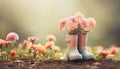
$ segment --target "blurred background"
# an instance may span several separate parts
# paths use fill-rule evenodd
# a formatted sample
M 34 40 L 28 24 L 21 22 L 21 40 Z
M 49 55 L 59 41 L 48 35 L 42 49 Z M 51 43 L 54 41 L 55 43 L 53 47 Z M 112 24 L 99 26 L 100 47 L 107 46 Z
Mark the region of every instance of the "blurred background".
M 58 45 L 65 49 L 66 48 L 65 39 L 66 32 L 64 31 L 60 31 L 58 28 L 58 23 L 62 18 L 73 15 L 76 12 L 80 12 L 84 14 L 85 14 L 86 17 L 93 17 L 96 19 L 97 25 L 88 36 L 88 46 L 92 46 L 93 47 L 97 45 L 101 45 L 105 47 L 107 47 L 113 44 L 115 44 L 119 45 L 120 43 L 120 4 L 120 0 L 0 0 L 0 38 L 4 38 L 5 40 L 6 35 L 10 32 L 14 32 L 18 33 L 20 37 L 20 41 L 24 40 L 25 39 L 29 36 L 36 36 L 41 39 L 38 41 L 41 42 L 43 45 L 46 41 L 46 37 L 48 34 L 52 34 L 56 36 L 57 39 L 56 44 L 57 45 Z

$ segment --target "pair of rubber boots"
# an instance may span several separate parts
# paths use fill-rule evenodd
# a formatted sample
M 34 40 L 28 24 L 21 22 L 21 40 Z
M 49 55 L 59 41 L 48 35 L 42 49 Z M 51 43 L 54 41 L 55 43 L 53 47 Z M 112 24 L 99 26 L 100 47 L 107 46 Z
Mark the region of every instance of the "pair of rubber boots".
M 89 53 L 85 47 L 86 47 L 87 39 L 86 35 L 67 35 L 66 39 L 68 40 L 66 40 L 67 46 L 68 49 L 66 50 L 68 50 L 66 56 L 67 56 L 69 60 L 74 60 L 87 59 L 94 59 L 94 55 L 91 53 Z

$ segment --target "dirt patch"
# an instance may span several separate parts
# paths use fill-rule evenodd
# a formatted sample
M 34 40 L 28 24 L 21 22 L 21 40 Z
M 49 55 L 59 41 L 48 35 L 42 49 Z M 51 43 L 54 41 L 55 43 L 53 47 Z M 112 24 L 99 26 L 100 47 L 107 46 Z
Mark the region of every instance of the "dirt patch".
M 120 61 L 106 60 L 84 60 L 70 61 L 63 61 L 53 60 L 55 61 L 52 60 L 40 62 L 41 61 L 37 62 L 39 61 L 32 61 L 28 60 L 30 61 L 26 60 L 19 60 L 15 61 L 0 61 L 0 69 L 120 69 Z

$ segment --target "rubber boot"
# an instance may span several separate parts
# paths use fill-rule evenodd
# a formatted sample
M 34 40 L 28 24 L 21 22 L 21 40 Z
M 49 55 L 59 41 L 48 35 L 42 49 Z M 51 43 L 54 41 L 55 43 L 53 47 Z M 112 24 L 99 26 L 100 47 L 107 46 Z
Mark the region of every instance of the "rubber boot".
M 78 35 L 78 49 L 79 51 L 82 55 L 83 59 L 94 59 L 94 55 L 93 54 L 88 52 L 86 48 L 85 48 L 87 44 L 87 36 L 85 35 Z
M 79 53 L 78 48 L 78 36 L 76 35 L 67 35 L 66 37 L 67 49 L 68 47 L 67 52 L 66 56 L 67 56 L 69 60 L 78 60 L 82 59 L 82 55 Z

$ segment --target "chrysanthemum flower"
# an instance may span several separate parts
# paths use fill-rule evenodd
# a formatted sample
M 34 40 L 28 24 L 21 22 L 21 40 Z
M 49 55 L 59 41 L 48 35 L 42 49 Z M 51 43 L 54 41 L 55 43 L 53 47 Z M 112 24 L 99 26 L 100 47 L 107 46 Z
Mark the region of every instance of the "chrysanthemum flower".
M 0 45 L 4 43 L 5 41 L 2 39 L 0 39 Z
M 29 40 L 24 40 L 23 45 L 24 47 L 29 49 L 32 45 L 32 42 L 28 41 Z
M 103 56 L 104 58 L 110 53 L 107 51 L 101 51 L 99 54 Z
M 11 50 L 10 53 L 10 57 L 16 57 L 17 54 L 15 50 Z
M 8 45 L 12 43 L 11 41 L 4 41 L 3 43 L 4 45 Z
M 48 49 L 52 48 L 53 45 L 54 47 L 54 42 L 50 41 L 52 42 L 48 42 L 45 44 L 45 48 Z
M 10 41 L 19 40 L 19 37 L 17 33 L 13 32 L 12 32 L 8 34 L 6 38 L 7 41 Z
M 115 54 L 119 53 L 119 48 L 115 46 L 111 46 L 113 47 L 110 47 L 110 54 L 116 55 Z
M 54 52 L 59 52 L 60 51 L 60 47 L 58 46 L 52 46 L 52 50 L 56 51 Z
M 49 35 L 45 38 L 49 41 L 54 41 L 52 42 L 56 41 L 56 37 L 53 35 Z
M 89 27 L 89 23 L 88 19 L 86 19 L 84 18 L 81 23 L 83 27 L 84 28 L 88 28 Z
M 46 51 L 45 47 L 40 44 L 38 44 L 36 48 L 36 52 L 37 51 L 40 53 L 44 54 Z
M 36 50 L 37 46 L 38 45 L 33 45 L 30 47 L 34 50 Z
M 59 21 L 59 29 L 62 30 L 64 29 L 66 22 L 66 18 L 65 18 Z
M 78 12 L 73 15 L 78 19 L 83 19 L 84 17 L 84 15 L 82 13 Z
M 89 24 L 91 28 L 94 28 L 96 26 L 96 22 L 94 18 L 88 18 Z
M 0 39 L 0 46 L 1 44 L 4 45 L 8 45 L 13 42 L 10 41 L 7 41 Z
M 67 23 L 66 26 L 67 30 L 72 30 L 78 27 L 77 23 L 71 22 Z
M 77 20 L 75 16 L 72 16 L 68 17 L 67 21 L 72 21 L 70 22 L 76 23 Z
M 27 40 L 33 43 L 37 40 L 38 40 L 38 38 L 34 36 L 35 37 L 30 37 L 26 38 L 29 39 Z

